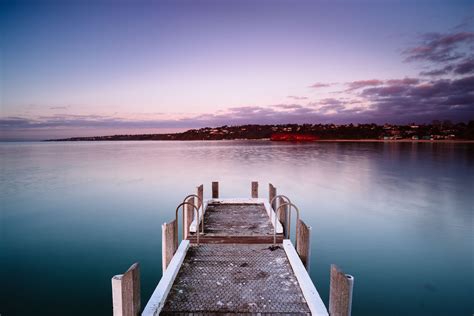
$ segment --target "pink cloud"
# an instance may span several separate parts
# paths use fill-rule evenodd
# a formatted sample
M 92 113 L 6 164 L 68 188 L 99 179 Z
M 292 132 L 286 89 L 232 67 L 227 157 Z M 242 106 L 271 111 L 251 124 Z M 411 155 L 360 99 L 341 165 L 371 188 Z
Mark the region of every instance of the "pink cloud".
M 374 79 L 370 79 L 368 80 L 360 80 L 347 83 L 347 84 L 349 87 L 348 91 L 349 90 L 354 90 L 366 87 L 372 86 L 376 86 L 381 85 L 384 83 L 382 80 Z
M 306 100 L 309 98 L 305 96 L 294 96 L 290 95 L 286 97 L 294 100 Z
M 328 87 L 332 85 L 333 84 L 328 83 L 324 83 L 318 82 L 316 83 L 315 83 L 309 86 L 310 88 L 314 88 L 316 89 Z

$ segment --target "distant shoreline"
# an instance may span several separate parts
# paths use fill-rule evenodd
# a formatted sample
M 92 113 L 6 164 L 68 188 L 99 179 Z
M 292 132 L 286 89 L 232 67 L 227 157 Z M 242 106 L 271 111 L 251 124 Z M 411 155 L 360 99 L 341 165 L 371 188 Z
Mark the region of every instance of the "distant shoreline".
M 217 127 L 206 127 L 198 129 L 191 129 L 180 133 L 119 134 L 103 136 L 93 136 L 51 139 L 45 141 L 169 141 L 206 141 L 229 140 L 265 140 L 293 142 L 353 142 L 422 143 L 474 143 L 474 120 L 468 124 L 462 123 L 454 124 L 450 123 L 443 127 L 441 124 L 435 125 L 395 125 L 359 124 L 355 125 L 349 124 L 342 125 L 328 124 L 297 124 L 263 125 L 253 124 L 230 126 L 226 125 Z
M 122 139 L 123 140 L 115 139 L 117 140 L 112 139 L 106 140 L 108 139 L 92 140 L 88 139 L 80 140 L 44 140 L 40 142 L 120 142 L 128 142 L 132 141 L 137 142 L 148 142 L 152 141 L 167 142 L 208 142 L 231 141 L 266 141 L 276 143 L 474 143 L 474 140 L 457 139 L 445 140 L 424 140 L 402 139 L 393 140 L 373 139 L 321 139 L 313 141 L 273 141 L 268 138 L 262 138 L 258 139 L 241 139 L 201 140 L 151 140 L 142 140 L 132 139 L 128 140 Z
M 403 139 L 393 140 L 373 139 L 321 139 L 315 142 L 369 142 L 392 143 L 474 143 L 474 140 L 453 139 L 451 140 L 423 140 Z

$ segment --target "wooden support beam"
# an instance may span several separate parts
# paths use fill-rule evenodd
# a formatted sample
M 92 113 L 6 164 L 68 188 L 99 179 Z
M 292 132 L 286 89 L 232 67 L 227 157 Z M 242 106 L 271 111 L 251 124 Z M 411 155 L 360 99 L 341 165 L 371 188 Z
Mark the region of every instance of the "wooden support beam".
M 165 271 L 175 252 L 178 246 L 177 230 L 176 219 L 168 223 L 164 223 L 162 226 L 162 267 L 163 271 Z
M 212 198 L 215 199 L 219 198 L 219 183 L 217 181 L 213 181 L 215 182 L 212 182 Z
M 141 310 L 140 289 L 140 270 L 139 263 L 135 263 L 122 275 L 117 275 L 112 278 L 113 313 L 114 316 L 135 316 L 139 315 Z
M 188 239 L 189 234 L 190 230 L 189 229 L 191 224 L 193 220 L 193 217 L 195 213 L 194 207 L 190 205 L 185 205 L 184 220 L 183 226 L 184 232 L 184 239 Z M 192 204 L 195 205 L 195 199 L 194 197 L 190 197 L 187 201 Z
M 350 316 L 351 312 L 352 297 L 352 293 L 353 277 L 345 274 L 335 265 L 333 263 L 331 266 L 330 279 L 330 286 L 329 309 L 329 314 L 332 316 Z
M 251 184 L 251 197 L 254 198 L 258 198 L 258 183 L 257 181 L 253 181 Z
M 272 202 L 272 201 L 277 194 L 276 186 L 275 188 L 270 182 L 269 184 L 269 203 L 271 203 L 272 203 L 272 209 L 273 208 L 276 212 L 276 203 L 277 201 Z
M 201 185 L 197 187 L 197 195 L 199 196 L 200 200 L 198 200 L 197 204 L 198 208 L 200 208 L 202 204 L 203 198 L 203 194 L 204 194 L 203 189 L 203 187 L 204 189 L 203 184 L 201 184 Z
M 302 220 L 299 220 L 297 224 L 296 247 L 297 252 L 303 264 L 308 272 L 310 271 L 311 245 L 311 227 L 306 225 Z

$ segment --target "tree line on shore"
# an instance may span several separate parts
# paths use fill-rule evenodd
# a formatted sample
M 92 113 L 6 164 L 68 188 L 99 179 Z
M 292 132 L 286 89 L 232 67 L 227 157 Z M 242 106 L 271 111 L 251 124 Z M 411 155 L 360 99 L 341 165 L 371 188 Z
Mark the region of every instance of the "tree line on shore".
M 434 121 L 430 124 L 414 124 L 402 125 L 386 124 L 382 125 L 372 124 L 295 124 L 261 125 L 254 124 L 233 126 L 208 127 L 196 129 L 191 129 L 184 132 L 176 133 L 148 134 L 121 135 L 83 137 L 78 137 L 50 140 L 51 141 L 99 141 L 122 140 L 224 140 L 247 139 L 269 139 L 273 134 L 280 133 L 288 133 L 312 135 L 324 140 L 335 139 L 412 139 L 463 139 L 470 140 L 474 139 L 474 120 L 467 123 L 458 123 L 454 124 L 449 121 Z

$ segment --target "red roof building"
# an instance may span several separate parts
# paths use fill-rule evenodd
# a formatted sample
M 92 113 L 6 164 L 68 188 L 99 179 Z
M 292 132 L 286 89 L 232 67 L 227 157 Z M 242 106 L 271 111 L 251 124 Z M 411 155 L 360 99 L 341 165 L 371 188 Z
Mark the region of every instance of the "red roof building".
M 274 141 L 285 141 L 302 142 L 306 142 L 315 141 L 319 140 L 319 137 L 313 135 L 307 134 L 287 133 L 277 133 L 271 135 L 271 140 Z

